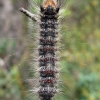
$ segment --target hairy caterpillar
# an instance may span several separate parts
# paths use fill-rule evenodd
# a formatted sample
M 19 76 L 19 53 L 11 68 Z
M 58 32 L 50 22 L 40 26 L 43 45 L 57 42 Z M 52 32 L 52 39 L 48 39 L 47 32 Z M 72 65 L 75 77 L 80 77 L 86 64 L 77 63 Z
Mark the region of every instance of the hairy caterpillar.
M 37 39 L 37 43 L 35 42 L 38 48 L 37 48 L 35 52 L 34 50 L 35 55 L 37 53 L 39 54 L 37 55 L 35 61 L 37 62 L 35 63 L 34 61 L 32 65 L 32 66 L 36 66 L 34 67 L 39 70 L 37 71 L 38 70 L 34 70 L 37 74 L 35 75 L 38 75 L 35 79 L 34 77 L 34 80 L 37 78 L 37 81 L 33 83 L 35 84 L 36 83 L 37 85 L 39 85 L 34 87 L 39 88 L 40 86 L 40 82 L 42 87 L 43 86 L 44 86 L 45 83 L 47 86 L 47 81 L 53 81 L 48 84 L 51 86 L 56 85 L 56 82 L 58 82 L 58 79 L 56 78 L 56 79 L 53 77 L 58 77 L 57 76 L 59 72 L 58 69 L 59 69 L 57 65 L 54 65 L 58 68 L 49 67 L 51 68 L 47 67 L 49 68 L 45 67 L 46 68 L 42 67 L 38 67 L 40 66 L 34 65 L 37 63 L 38 65 L 40 59 L 42 63 L 43 61 L 43 59 L 45 60 L 46 58 L 41 59 L 43 58 L 39 58 L 40 55 L 44 55 L 46 56 L 48 54 L 53 55 L 51 56 L 56 55 L 57 55 L 57 57 L 61 57 L 56 53 L 59 51 L 57 47 L 56 48 L 56 43 L 58 46 L 58 40 L 60 39 L 45 38 L 47 39 L 41 38 L 40 38 L 41 37 L 36 35 L 39 35 L 38 31 L 35 36 L 38 36 L 35 38 Z M 51 58 L 50 58 L 49 62 L 48 59 L 48 57 L 47 59 L 47 63 L 45 64 L 49 65 L 47 64 L 52 63 L 53 65 L 56 63 L 52 62 Z M 39 17 L 33 17 L 33 22 L 34 24 L 34 21 L 41 21 L 39 19 Z M 54 62 L 58 63 L 59 62 L 58 60 L 60 59 L 56 58 L 58 59 L 55 58 L 52 58 L 52 59 L 57 61 Z M 36 23 L 36 24 L 40 24 L 42 28 L 43 26 L 44 28 L 44 24 L 41 24 L 41 22 L 40 22 Z M 63 32 L 60 33 L 58 30 L 57 37 L 59 37 L 59 33 L 61 34 L 63 34 Z M 53 26 L 49 26 L 53 28 L 54 27 L 56 28 L 58 24 L 56 26 L 52 25 Z M 38 12 L 37 14 L 36 12 L 34 16 L 38 16 Z M 34 25 L 33 29 L 35 27 L 37 27 L 37 25 L 35 26 L 35 24 L 32 25 Z M 39 31 L 41 31 L 41 28 L 38 28 Z M 34 41 L 32 41 L 31 44 L 34 44 Z M 38 79 L 41 77 L 39 76 L 44 77 L 41 79 Z M 45 74 L 48 72 L 46 71 L 50 71 L 48 73 L 50 74 Z M 31 32 L 32 34 L 36 32 L 33 32 L 35 31 Z M 47 79 L 44 79 L 45 76 L 46 78 L 47 76 Z M 21 68 L 24 69 L 25 69 L 25 67 Z M 33 89 L 31 90 L 35 90 L 37 89 Z M 39 12 L 39 10 L 36 11 Z M 27 58 L 29 56 L 28 54 Z M 26 72 L 25 75 L 27 75 Z M 49 76 L 51 78 L 48 78 Z M 26 19 L 25 22 L 27 21 Z M 61 26 L 63 25 L 62 23 Z M 27 65 L 26 66 L 28 69 Z M 34 49 L 33 47 L 32 49 Z M 21 64 L 20 66 L 22 66 Z M 42 69 L 40 68 L 44 68 Z M 57 87 L 56 89 L 58 89 Z M 25 97 L 24 95 L 23 97 Z M 34 19 L 37 19 L 35 20 Z M 58 20 L 59 22 L 59 19 Z M 32 23 L 32 20 L 31 21 Z M 39 38 L 39 41 L 38 39 Z M 44 45 L 46 46 L 43 46 Z M 48 46 L 49 45 L 51 46 Z M 25 79 L 26 81 L 26 78 Z
M 57 92 L 56 85 L 54 84 L 57 84 L 57 79 L 56 75 L 58 72 L 57 68 L 56 63 L 58 60 L 56 53 L 57 49 L 56 47 L 58 31 L 57 32 L 58 22 L 58 17 L 59 17 L 58 15 L 60 7 L 59 5 L 59 1 L 57 0 L 45 0 L 41 6 L 40 7 L 40 30 L 41 28 L 39 35 L 40 33 L 39 45 L 40 45 L 38 49 L 39 58 L 38 61 L 39 64 L 38 64 L 40 68 L 39 69 L 40 76 L 39 83 L 40 86 L 38 88 L 39 99 L 42 100 L 52 100 L 52 99 Z M 20 11 L 27 15 L 29 17 L 36 22 L 39 20 L 34 16 L 36 15 L 32 14 L 28 11 L 23 8 L 21 8 Z

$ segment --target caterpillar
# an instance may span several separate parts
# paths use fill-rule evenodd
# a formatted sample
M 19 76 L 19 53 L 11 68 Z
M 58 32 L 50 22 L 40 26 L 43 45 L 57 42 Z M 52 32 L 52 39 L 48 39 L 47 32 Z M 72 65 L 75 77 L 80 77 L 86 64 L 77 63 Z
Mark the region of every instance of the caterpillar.
M 29 12 L 29 11 L 23 8 L 19 8 L 21 9 L 19 10 L 39 25 L 40 31 L 38 28 L 38 34 L 37 32 L 38 37 L 38 41 L 36 37 L 36 40 L 39 46 L 37 47 L 36 52 L 38 51 L 38 58 L 36 58 L 35 62 L 32 62 L 36 70 L 38 69 L 39 77 L 36 80 L 38 81 L 35 81 L 38 86 L 38 87 L 32 90 L 32 93 L 34 90 L 37 94 L 38 92 L 39 100 L 53 100 L 53 99 L 58 92 L 59 94 L 59 88 L 57 87 L 59 79 L 58 81 L 57 73 L 58 75 L 59 73 L 59 69 L 57 67 L 57 63 L 59 60 L 58 56 L 57 58 L 57 53 L 59 50 L 57 46 L 57 45 L 59 42 L 58 36 L 59 34 L 59 28 L 58 30 L 59 24 L 59 15 L 60 7 L 61 5 L 59 0 L 44 0 L 42 4 L 39 8 L 40 10 L 39 18 L 34 14 Z M 37 57 L 37 55 L 34 56 Z M 37 78 L 37 73 L 36 76 Z M 37 69 L 36 67 L 37 65 Z

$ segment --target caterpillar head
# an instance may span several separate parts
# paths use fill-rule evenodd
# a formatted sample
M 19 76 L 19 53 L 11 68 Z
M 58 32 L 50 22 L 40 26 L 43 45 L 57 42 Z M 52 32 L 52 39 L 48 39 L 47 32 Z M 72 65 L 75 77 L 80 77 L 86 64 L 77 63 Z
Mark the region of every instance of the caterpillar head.
M 43 4 L 41 6 L 41 12 L 44 13 L 52 14 L 53 13 L 58 13 L 59 11 L 59 1 L 57 0 L 44 0 Z

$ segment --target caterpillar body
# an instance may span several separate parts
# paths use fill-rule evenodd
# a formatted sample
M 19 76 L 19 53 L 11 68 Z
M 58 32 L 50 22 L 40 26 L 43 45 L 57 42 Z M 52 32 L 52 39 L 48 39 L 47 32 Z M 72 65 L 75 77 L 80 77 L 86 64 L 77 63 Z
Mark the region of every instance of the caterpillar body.
M 45 0 L 41 6 L 40 7 L 40 24 L 39 22 L 40 29 L 40 33 L 38 33 L 40 38 L 39 38 L 38 42 L 39 42 L 38 54 L 39 56 L 38 62 L 39 72 L 38 70 L 39 74 L 39 78 L 38 80 L 39 86 L 36 92 L 38 92 L 39 98 L 39 100 L 52 100 L 57 92 L 58 92 L 57 85 L 56 86 L 57 82 L 57 73 L 59 72 L 57 68 L 56 64 L 59 59 L 57 56 L 56 52 L 58 51 L 57 46 L 58 41 L 57 39 L 58 33 L 58 29 L 57 31 L 58 27 L 59 23 L 58 24 L 59 11 L 60 7 L 59 2 L 58 0 Z M 27 16 L 33 20 L 33 21 L 38 22 L 38 19 L 35 17 L 36 16 L 23 8 L 21 8 L 20 11 L 27 15 Z

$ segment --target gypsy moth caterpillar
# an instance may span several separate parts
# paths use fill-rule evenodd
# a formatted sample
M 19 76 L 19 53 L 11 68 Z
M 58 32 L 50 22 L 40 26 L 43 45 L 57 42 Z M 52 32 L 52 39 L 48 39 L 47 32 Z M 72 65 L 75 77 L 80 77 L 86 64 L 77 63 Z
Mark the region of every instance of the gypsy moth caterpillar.
M 41 100 L 52 100 L 57 92 L 60 91 L 58 85 L 54 85 L 57 84 L 57 75 L 55 74 L 59 74 L 59 69 L 61 69 L 58 60 L 59 60 L 57 56 L 59 55 L 56 53 L 59 49 L 57 47 L 59 43 L 60 42 L 56 39 L 61 36 L 58 28 L 61 28 L 62 24 L 60 27 L 59 22 L 60 22 L 59 18 L 60 18 L 62 13 L 64 9 L 62 9 L 62 12 L 60 11 L 61 5 L 58 0 L 46 0 L 38 6 L 38 11 L 40 11 L 40 15 L 39 13 L 36 13 L 36 15 L 29 12 L 29 11 L 22 8 L 21 7 L 21 12 L 25 13 L 26 15 L 38 24 L 38 28 L 37 26 L 33 26 L 36 28 L 37 32 L 35 35 L 37 37 L 36 40 L 37 40 L 34 44 L 36 45 L 37 55 L 34 50 L 33 54 L 32 52 L 32 57 L 36 58 L 32 60 L 32 67 L 34 67 L 39 70 L 38 73 L 35 74 L 35 77 L 40 78 L 40 80 L 38 80 L 38 85 L 37 89 L 35 86 L 35 89 L 33 88 L 34 93 L 38 92 L 39 98 Z M 58 84 L 63 83 L 59 81 Z M 56 72 L 55 69 L 57 69 L 57 70 Z M 38 17 L 35 16 L 39 15 L 38 16 Z M 59 66 L 59 67 L 57 66 L 58 64 Z M 50 70 L 51 69 L 53 70 Z M 38 74 L 40 75 L 37 75 Z

